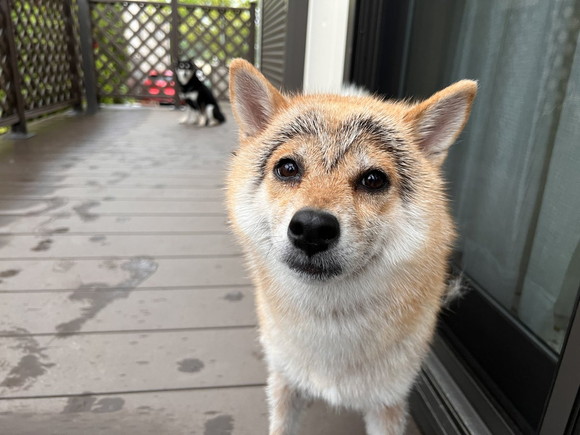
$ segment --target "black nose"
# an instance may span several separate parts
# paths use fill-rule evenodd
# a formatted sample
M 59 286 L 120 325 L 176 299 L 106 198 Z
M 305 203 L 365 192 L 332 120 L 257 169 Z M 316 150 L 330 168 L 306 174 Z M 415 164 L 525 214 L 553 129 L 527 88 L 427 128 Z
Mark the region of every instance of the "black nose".
M 302 209 L 293 216 L 288 228 L 288 236 L 295 246 L 303 251 L 309 256 L 327 250 L 332 243 L 338 240 L 340 233 L 340 226 L 336 217 L 329 213 L 320 210 L 308 209 Z

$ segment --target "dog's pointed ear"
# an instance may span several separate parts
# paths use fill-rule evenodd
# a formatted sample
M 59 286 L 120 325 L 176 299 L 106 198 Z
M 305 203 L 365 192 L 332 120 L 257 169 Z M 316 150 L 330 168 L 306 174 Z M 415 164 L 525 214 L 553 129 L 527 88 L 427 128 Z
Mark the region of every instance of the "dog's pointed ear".
M 253 65 L 242 59 L 235 59 L 231 62 L 230 69 L 230 100 L 232 104 L 232 109 L 237 122 L 243 135 L 248 136 L 254 136 L 266 128 L 271 119 L 276 112 L 287 105 L 286 100 Z
M 420 148 L 435 163 L 440 164 L 444 161 L 449 147 L 453 144 L 464 127 L 469 117 L 473 101 L 477 92 L 477 82 L 470 80 L 462 80 L 436 93 L 428 99 L 410 108 L 405 115 L 405 120 L 411 123 Z

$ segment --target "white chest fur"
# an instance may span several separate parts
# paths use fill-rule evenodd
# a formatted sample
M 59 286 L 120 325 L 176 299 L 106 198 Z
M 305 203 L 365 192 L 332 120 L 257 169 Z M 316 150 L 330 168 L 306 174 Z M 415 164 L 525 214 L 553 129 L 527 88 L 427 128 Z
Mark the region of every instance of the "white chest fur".
M 262 305 L 262 335 L 261 339 L 270 368 L 284 375 L 290 384 L 311 397 L 322 398 L 334 405 L 361 410 L 399 403 L 406 398 L 419 369 L 430 334 L 432 319 L 427 319 L 419 329 L 401 339 L 396 332 L 399 327 L 389 317 L 388 312 L 396 307 L 389 307 L 389 298 L 372 298 L 376 291 L 385 292 L 389 289 L 355 289 L 351 283 L 325 288 L 305 286 L 301 289 L 303 298 L 287 298 L 288 303 L 297 309 L 293 315 L 281 314 L 266 303 Z M 289 289 L 289 279 L 285 279 L 285 288 Z M 291 294 L 296 295 L 297 290 L 295 286 Z
M 197 99 L 199 94 L 197 91 L 194 91 L 186 93 L 185 92 L 184 97 L 187 99 L 194 100 L 192 101 L 197 101 Z

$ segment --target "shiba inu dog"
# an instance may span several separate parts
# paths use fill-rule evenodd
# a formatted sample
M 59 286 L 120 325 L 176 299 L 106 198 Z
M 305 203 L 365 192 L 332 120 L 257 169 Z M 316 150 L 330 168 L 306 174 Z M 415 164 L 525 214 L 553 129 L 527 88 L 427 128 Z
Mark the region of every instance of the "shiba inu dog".
M 240 130 L 240 144 L 232 160 L 227 183 L 227 205 L 232 226 L 245 253 L 255 288 L 260 337 L 269 371 L 267 392 L 270 411 L 270 435 L 297 434 L 297 417 L 305 399 L 320 398 L 335 406 L 352 408 L 363 413 L 369 435 L 404 434 L 408 395 L 430 345 L 439 311 L 446 292 L 447 265 L 455 235 L 440 171 L 447 152 L 467 121 L 478 86 L 473 81 L 461 80 L 420 103 L 384 101 L 368 96 L 304 95 L 286 96 L 277 91 L 258 70 L 243 60 L 234 60 L 230 70 L 231 105 Z
M 203 77 L 202 72 L 190 61 L 181 61 L 177 63 L 176 74 L 180 89 L 180 93 L 186 104 L 186 113 L 179 123 L 192 124 L 197 123 L 201 126 L 222 124 L 226 120 L 217 102 L 210 89 L 202 83 Z

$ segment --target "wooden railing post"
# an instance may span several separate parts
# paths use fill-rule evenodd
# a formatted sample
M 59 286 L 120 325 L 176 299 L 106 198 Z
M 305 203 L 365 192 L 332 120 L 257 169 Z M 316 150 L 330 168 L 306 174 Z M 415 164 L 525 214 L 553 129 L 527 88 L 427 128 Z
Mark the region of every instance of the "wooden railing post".
M 179 30 L 180 20 L 178 8 L 178 0 L 171 0 L 171 6 L 170 39 L 170 48 L 171 68 L 174 72 L 179 59 Z M 179 86 L 176 75 L 174 76 L 175 89 L 174 102 L 175 108 L 179 110 L 180 106 Z
M 78 111 L 82 111 L 82 102 L 81 79 L 78 65 L 79 63 L 78 54 L 76 49 L 74 40 L 75 36 L 74 34 L 73 15 L 71 4 L 68 0 L 63 3 L 63 8 L 66 33 L 68 37 L 67 46 L 70 58 L 70 64 L 71 82 L 73 97 L 74 97 L 73 108 Z
M 249 47 L 249 60 L 252 64 L 256 65 L 256 6 L 256 2 L 252 2 L 250 5 L 250 25 L 251 25 L 250 29 L 249 42 L 248 41 Z
M 89 0 L 78 0 L 78 19 L 79 25 L 80 47 L 81 52 L 84 81 L 85 94 L 87 102 L 87 108 L 86 112 L 89 114 L 94 114 L 98 111 L 97 90 L 97 86 L 95 70 L 95 64 L 93 52 L 93 47 L 90 15 Z

